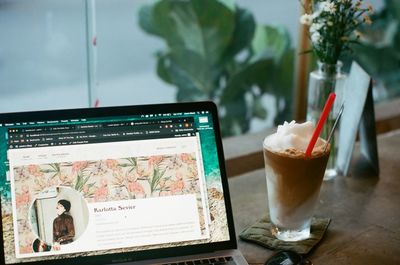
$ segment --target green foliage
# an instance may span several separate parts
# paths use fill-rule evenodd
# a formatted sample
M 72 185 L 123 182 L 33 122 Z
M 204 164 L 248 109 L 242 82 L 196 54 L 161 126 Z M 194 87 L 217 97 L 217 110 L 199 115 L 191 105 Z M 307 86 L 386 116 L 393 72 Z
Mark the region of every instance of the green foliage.
M 156 189 L 161 179 L 165 173 L 166 171 L 166 169 L 162 170 L 157 166 L 158 167 L 154 167 L 153 171 L 153 175 L 151 179 L 149 179 L 149 181 L 151 192 L 152 194 Z
M 256 25 L 254 18 L 250 12 L 237 6 L 230 0 L 161 0 L 151 4 L 143 6 L 139 12 L 139 25 L 143 30 L 164 40 L 167 47 L 163 50 L 157 52 L 157 74 L 163 80 L 177 87 L 177 101 L 188 101 L 211 100 L 219 104 L 222 132 L 224 136 L 244 133 L 250 129 L 250 121 L 254 118 L 264 119 L 268 116 L 261 99 L 263 95 L 268 94 L 276 95 L 278 108 L 278 118 L 290 112 L 290 99 L 292 88 L 293 60 L 293 52 L 290 48 L 290 39 L 285 29 L 278 27 Z
M 382 100 L 400 96 L 400 22 L 400 1 L 394 0 L 386 0 L 384 9 L 372 17 L 373 25 L 362 29 L 361 45 L 354 47 L 354 53 L 351 59 L 357 60 L 375 80 L 377 85 L 382 89 L 377 94 L 376 100 Z
M 74 189 L 80 192 L 82 191 L 85 185 L 88 181 L 90 179 L 90 175 L 86 175 L 85 172 L 86 171 L 80 170 L 77 175 L 76 182 L 74 186 Z
M 137 168 L 137 158 L 133 157 L 129 158 L 124 159 L 127 160 L 128 163 L 122 163 L 118 165 L 121 167 L 130 167 L 129 171 L 127 172 L 130 173 Z
M 52 169 L 44 170 L 46 169 L 41 169 L 41 172 L 44 173 L 54 173 L 51 178 L 53 178 L 57 176 L 61 176 L 61 172 L 60 165 L 59 163 L 52 163 L 47 165 Z

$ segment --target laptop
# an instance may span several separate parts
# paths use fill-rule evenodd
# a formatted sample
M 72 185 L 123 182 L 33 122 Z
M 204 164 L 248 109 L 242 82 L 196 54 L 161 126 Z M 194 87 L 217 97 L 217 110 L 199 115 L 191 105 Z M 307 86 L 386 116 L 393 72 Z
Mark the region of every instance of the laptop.
M 237 247 L 216 106 L 210 102 L 185 103 L 78 109 L 0 114 L 0 183 L 2 220 L 1 225 L 1 264 L 243 264 L 247 264 Z

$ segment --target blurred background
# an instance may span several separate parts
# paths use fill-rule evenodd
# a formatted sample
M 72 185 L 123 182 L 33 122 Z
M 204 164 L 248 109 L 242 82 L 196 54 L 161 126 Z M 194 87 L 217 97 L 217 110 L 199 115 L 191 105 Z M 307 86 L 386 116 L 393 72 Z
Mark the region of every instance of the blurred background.
M 58 0 L 0 0 L 0 112 L 108 106 L 203 100 L 211 99 L 220 105 L 223 133 L 226 136 L 258 131 L 294 117 L 293 108 L 296 86 L 295 65 L 300 53 L 298 49 L 301 8 L 299 1 L 261 0 L 219 0 L 204 0 L 204 18 L 185 17 L 187 23 L 173 29 L 152 20 L 148 13 L 157 1 L 133 0 L 92 0 L 80 1 Z M 354 56 L 375 79 L 374 97 L 377 103 L 400 96 L 400 35 L 399 31 L 400 1 L 392 0 L 370 0 L 375 10 L 373 27 L 365 30 L 362 46 L 357 46 Z M 174 49 L 173 42 L 183 36 L 172 39 L 159 33 L 174 30 L 192 37 L 184 41 L 187 47 L 194 47 L 199 38 L 211 47 L 211 51 L 218 51 L 224 45 L 229 48 L 212 57 L 221 59 L 211 62 L 209 57 L 200 58 L 196 55 L 170 51 Z M 236 40 L 226 43 L 227 32 L 219 31 L 199 36 L 190 31 L 190 26 L 204 27 L 215 18 L 215 23 L 221 23 L 227 31 L 234 32 Z M 190 74 L 179 70 L 192 68 Z M 175 12 L 169 5 L 165 10 Z

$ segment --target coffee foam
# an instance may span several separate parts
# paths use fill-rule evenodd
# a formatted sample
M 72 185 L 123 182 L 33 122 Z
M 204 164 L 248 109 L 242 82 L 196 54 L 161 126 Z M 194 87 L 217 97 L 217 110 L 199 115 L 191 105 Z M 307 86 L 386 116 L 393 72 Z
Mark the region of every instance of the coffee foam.
M 264 148 L 274 152 L 282 152 L 287 153 L 288 156 L 302 156 L 305 152 L 309 143 L 314 130 L 314 126 L 312 122 L 296 123 L 294 120 L 289 123 L 285 121 L 283 125 L 278 126 L 277 132 L 265 138 L 264 143 L 263 141 Z M 323 153 L 325 149 L 326 141 L 321 138 L 318 138 L 312 154 L 314 156 Z

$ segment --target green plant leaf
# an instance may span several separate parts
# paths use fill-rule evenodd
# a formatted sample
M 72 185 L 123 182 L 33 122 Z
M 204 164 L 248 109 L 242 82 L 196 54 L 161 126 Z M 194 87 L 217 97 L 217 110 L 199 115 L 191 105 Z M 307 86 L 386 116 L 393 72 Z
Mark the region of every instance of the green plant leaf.
M 374 95 L 376 101 L 383 100 L 400 95 L 400 45 L 400 1 L 394 0 L 385 0 L 384 8 L 371 16 L 373 22 L 372 25 L 364 25 L 361 29 L 363 36 L 360 41 L 362 45 L 352 46 L 354 52 L 351 57 L 345 58 L 340 58 L 350 66 L 351 60 L 355 60 L 376 80 L 377 86 L 380 90 Z
M 235 27 L 231 41 L 229 46 L 226 51 L 224 55 L 225 60 L 233 59 L 236 54 L 248 47 L 251 42 L 253 38 L 256 26 L 254 18 L 252 14 L 247 10 L 238 7 L 235 16 Z
M 363 37 L 361 40 L 361 44 L 378 48 L 383 48 L 393 46 L 395 43 L 396 34 L 399 32 L 399 21 L 391 19 L 385 19 L 376 21 L 370 26 L 363 29 Z
M 227 104 L 228 102 L 237 100 L 243 97 L 246 92 L 251 85 L 256 85 L 264 88 L 266 87 L 267 79 L 271 77 L 272 72 L 275 65 L 273 59 L 269 58 L 270 59 L 262 59 L 247 65 L 240 71 L 233 75 L 226 86 L 221 96 L 221 103 Z
M 144 5 L 139 9 L 138 16 L 139 20 L 138 21 L 140 27 L 145 31 L 150 34 L 154 35 L 161 36 L 161 34 L 158 29 L 156 22 L 154 18 L 154 5 Z
M 224 109 L 226 115 L 221 117 L 221 127 L 222 133 L 226 136 L 236 135 L 241 134 L 249 130 L 250 120 L 249 110 L 244 97 L 239 98 L 225 103 L 226 104 L 221 104 L 221 109 Z
M 366 70 L 369 73 L 375 77 L 381 76 L 388 72 L 390 72 L 394 70 L 399 71 L 400 52 L 392 47 L 380 48 L 379 49 L 372 46 L 362 45 L 364 46 L 359 46 L 353 49 L 355 51 L 354 55 L 356 59 Z
M 294 76 L 295 70 L 294 61 L 295 51 L 291 49 L 285 52 L 275 70 L 274 78 L 272 78 L 272 82 L 271 86 L 273 89 L 272 93 L 276 98 L 276 109 L 277 113 L 274 120 L 275 125 L 281 124 L 285 121 L 289 121 L 293 118 L 292 114 L 293 100 L 294 90 L 293 92 L 294 84 Z
M 156 3 L 153 9 L 153 17 L 155 26 L 162 37 L 164 38 L 171 50 L 177 51 L 183 49 L 193 51 L 203 58 L 209 65 L 214 65 L 220 61 L 223 53 L 228 46 L 232 37 L 235 25 L 235 13 L 225 5 L 215 0 L 192 0 L 188 1 L 172 0 L 163 0 Z
M 211 93 L 215 90 L 213 76 L 218 74 L 210 72 L 214 69 L 207 67 L 207 64 L 201 56 L 190 50 L 180 50 L 163 57 L 164 64 L 169 66 L 164 68 L 172 83 L 173 83 L 179 87 L 177 97 L 178 101 L 197 100 L 202 100 L 209 99 L 212 97 Z M 216 68 L 214 71 L 218 71 Z
M 273 90 L 272 92 L 274 95 L 281 96 L 288 99 L 292 97 L 293 89 L 294 81 L 293 83 L 294 77 L 294 60 L 295 52 L 293 49 L 289 49 L 282 55 L 281 59 L 274 69 L 274 73 L 271 79 Z
M 287 31 L 284 27 L 276 26 L 271 26 L 267 25 L 263 26 L 261 25 L 257 25 L 254 37 L 251 44 L 251 48 L 255 58 L 263 57 L 264 58 L 273 57 L 277 61 L 279 61 L 281 57 L 290 46 L 290 39 L 289 35 Z
M 235 0 L 217 0 L 229 8 L 230 10 L 235 11 L 236 7 L 235 2 Z
M 151 19 L 144 20 L 153 26 L 149 27 L 144 21 L 141 26 L 151 33 L 159 34 L 167 43 L 170 49 L 168 52 L 158 53 L 157 72 L 160 78 L 169 83 L 174 84 L 178 87 L 177 97 L 177 101 L 197 100 L 212 99 L 216 89 L 221 70 L 220 62 L 225 51 L 230 44 L 234 29 L 235 23 L 235 13 L 224 4 L 214 0 L 196 0 L 184 1 L 174 0 L 168 1 L 164 0 L 155 3 L 150 13 L 149 8 L 143 10 L 141 16 L 146 17 L 144 14 L 152 13 Z
M 267 117 L 267 112 L 263 105 L 261 98 L 262 97 L 255 97 L 252 106 L 252 111 L 255 117 L 265 120 L 264 119 L 268 118 Z
M 157 71 L 156 69 L 157 74 L 161 79 L 170 84 L 174 84 L 174 83 L 170 75 L 169 62 L 168 54 L 165 54 L 161 52 L 158 52 L 157 55 L 158 60 L 157 61 Z
M 398 21 L 400 21 L 400 2 L 397 0 L 386 0 L 385 3 L 387 12 L 390 12 L 393 17 Z

